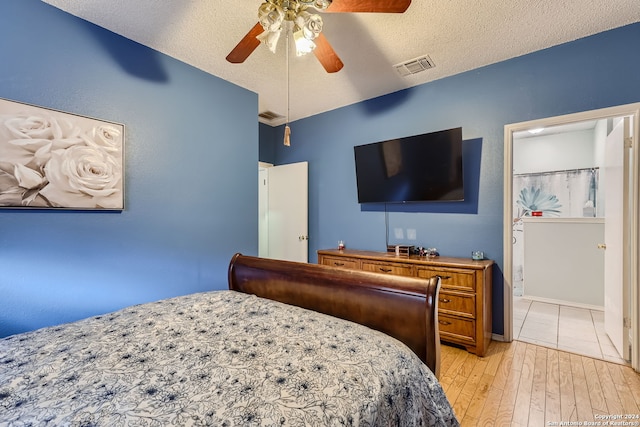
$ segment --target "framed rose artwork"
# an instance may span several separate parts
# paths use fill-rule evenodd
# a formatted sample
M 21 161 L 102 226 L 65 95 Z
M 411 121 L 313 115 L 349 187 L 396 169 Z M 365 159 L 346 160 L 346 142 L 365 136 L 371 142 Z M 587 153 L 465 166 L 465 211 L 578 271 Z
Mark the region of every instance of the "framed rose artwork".
M 0 98 L 0 208 L 94 210 L 124 210 L 124 125 L 81 116 Z

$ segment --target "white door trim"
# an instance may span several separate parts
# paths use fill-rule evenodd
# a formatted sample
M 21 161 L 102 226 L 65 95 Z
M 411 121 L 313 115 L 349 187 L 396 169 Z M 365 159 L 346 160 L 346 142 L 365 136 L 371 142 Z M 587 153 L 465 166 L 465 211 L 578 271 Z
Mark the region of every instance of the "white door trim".
M 630 170 L 631 180 L 631 187 L 629 193 L 631 208 L 628 230 L 630 251 L 629 258 L 630 298 L 632 302 L 631 307 L 632 337 L 633 347 L 631 361 L 633 369 L 640 372 L 640 334 L 639 319 L 640 296 L 638 280 L 640 276 L 638 269 L 640 263 L 638 247 L 640 229 L 638 225 L 640 206 L 639 164 L 640 160 L 640 103 L 625 105 L 512 124 L 506 125 L 504 129 L 504 157 L 503 230 L 504 324 L 504 340 L 508 342 L 513 341 L 513 247 L 512 243 L 513 237 L 513 137 L 513 133 L 539 127 L 547 127 L 585 121 L 626 116 L 631 116 L 634 147 L 631 151 L 631 165 Z

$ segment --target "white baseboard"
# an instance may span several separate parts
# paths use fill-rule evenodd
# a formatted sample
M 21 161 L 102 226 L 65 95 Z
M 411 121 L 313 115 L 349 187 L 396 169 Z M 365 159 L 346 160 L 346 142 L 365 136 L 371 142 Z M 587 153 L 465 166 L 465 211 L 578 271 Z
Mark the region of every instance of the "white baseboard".
M 504 335 L 494 334 L 492 334 L 492 340 L 497 341 L 505 342 Z

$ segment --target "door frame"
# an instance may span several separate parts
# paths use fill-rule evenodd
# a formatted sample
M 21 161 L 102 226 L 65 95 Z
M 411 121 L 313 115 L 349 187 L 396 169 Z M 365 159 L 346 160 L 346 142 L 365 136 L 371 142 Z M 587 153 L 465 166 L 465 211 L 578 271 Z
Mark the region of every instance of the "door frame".
M 625 105 L 600 109 L 506 125 L 504 129 L 504 162 L 503 225 L 503 272 L 504 280 L 503 284 L 504 300 L 504 341 L 509 342 L 513 341 L 513 225 L 513 133 L 541 127 L 548 127 L 592 120 L 605 119 L 626 116 L 631 116 L 632 127 L 633 147 L 630 151 L 630 166 L 629 171 L 630 177 L 629 200 L 631 208 L 629 222 L 625 225 L 629 238 L 629 271 L 624 272 L 629 276 L 631 308 L 630 313 L 632 325 L 639 325 L 639 319 L 640 296 L 638 280 L 640 273 L 638 269 L 640 263 L 638 245 L 640 238 L 638 223 L 640 208 L 640 187 L 638 183 L 640 158 L 640 103 L 634 103 Z M 632 346 L 631 363 L 633 370 L 640 371 L 640 327 L 634 326 L 631 331 Z

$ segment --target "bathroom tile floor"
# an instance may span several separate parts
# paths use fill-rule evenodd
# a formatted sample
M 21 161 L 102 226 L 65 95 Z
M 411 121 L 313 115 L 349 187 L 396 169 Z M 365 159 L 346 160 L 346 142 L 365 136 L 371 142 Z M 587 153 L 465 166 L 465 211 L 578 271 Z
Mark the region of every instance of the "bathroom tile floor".
M 514 339 L 521 341 L 571 352 L 621 364 L 627 364 L 620 356 L 604 330 L 604 313 L 600 311 L 542 302 L 534 301 L 521 297 L 513 296 L 513 308 L 514 318 L 513 325 Z

